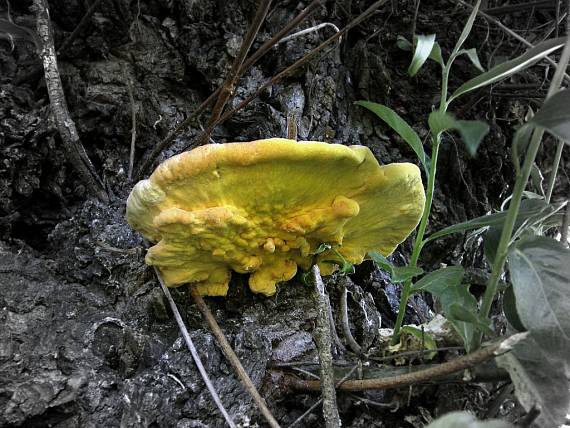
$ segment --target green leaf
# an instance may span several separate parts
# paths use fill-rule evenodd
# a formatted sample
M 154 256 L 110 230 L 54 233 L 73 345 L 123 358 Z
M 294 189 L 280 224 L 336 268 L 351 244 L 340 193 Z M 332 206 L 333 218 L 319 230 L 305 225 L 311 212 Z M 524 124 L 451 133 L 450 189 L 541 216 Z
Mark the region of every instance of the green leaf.
M 477 301 L 469 291 L 468 287 L 461 284 L 464 274 L 464 269 L 460 266 L 452 266 L 431 272 L 414 284 L 411 288 L 412 292 L 427 291 L 437 298 L 441 304 L 443 312 L 448 319 L 462 338 L 467 350 L 471 352 L 470 345 L 471 341 L 477 329 L 487 331 L 488 327 L 487 323 L 482 321 L 478 318 Z
M 409 266 L 399 267 L 393 265 L 388 261 L 386 257 L 377 252 L 369 252 L 368 254 L 369 258 L 373 260 L 379 267 L 389 273 L 390 273 L 392 282 L 395 283 L 401 283 L 406 281 L 410 279 L 423 273 L 423 269 Z
M 552 204 L 548 205 L 543 199 L 534 199 L 526 199 L 522 200 L 517 218 L 515 221 L 513 237 L 519 236 L 529 228 L 540 227 L 544 230 L 560 225 L 563 215 L 561 211 L 565 204 L 563 203 Z M 484 239 L 484 253 L 490 265 L 493 265 L 503 226 L 503 221 L 498 224 L 491 225 L 485 234 Z
M 424 241 L 424 245 L 427 243 L 444 236 L 455 233 L 492 226 L 502 226 L 507 215 L 507 211 L 503 211 L 498 213 L 483 216 L 447 227 L 431 235 Z M 529 219 L 541 218 L 546 215 L 559 211 L 565 204 L 546 204 L 543 200 L 533 199 L 521 205 L 516 221 L 521 223 Z
M 479 145 L 489 131 L 489 126 L 487 123 L 480 121 L 457 120 L 449 113 L 436 110 L 429 115 L 428 122 L 431 131 L 436 134 L 453 129 L 458 131 L 467 149 L 471 156 L 474 156 Z
M 527 412 L 534 408 L 541 410 L 538 417 L 532 425 L 542 428 L 560 427 L 563 423 L 569 410 L 570 398 L 570 383 L 568 379 L 568 371 L 569 371 L 567 354 L 554 355 L 548 352 L 535 340 L 536 336 L 532 333 L 516 344 L 511 351 L 496 358 L 497 364 L 508 371 L 515 387 L 515 394 L 519 402 Z
M 406 51 L 411 51 L 413 47 L 413 44 L 408 40 L 404 37 L 400 35 L 397 36 L 396 45 L 397 45 L 399 49 Z
M 514 59 L 498 65 L 461 85 L 451 96 L 448 103 L 460 96 L 475 89 L 500 81 L 535 64 L 538 61 L 564 46 L 566 38 L 562 38 L 551 39 L 540 43 L 522 55 Z
M 514 287 L 510 286 L 505 290 L 503 297 L 503 311 L 507 320 L 513 328 L 520 332 L 526 331 L 526 329 L 522 323 L 518 314 L 516 306 L 516 300 L 513 288 Z
M 532 332 L 535 339 L 547 351 L 561 355 L 570 355 L 570 250 L 564 247 L 560 242 L 546 237 L 536 236 L 529 239 L 522 240 L 516 243 L 511 250 L 508 257 L 509 269 L 516 299 L 518 314 L 523 325 Z
M 570 144 L 570 90 L 566 89 L 558 92 L 551 97 L 547 99 L 542 107 L 533 117 L 529 122 L 542 127 L 548 132 Z
M 428 35 L 415 35 L 415 48 L 412 60 L 408 69 L 408 74 L 413 77 L 420 69 L 430 55 L 432 51 L 435 41 L 435 34 Z
M 481 0 L 478 0 L 473 8 L 471 13 L 454 48 L 452 52 L 452 56 L 458 54 L 461 48 L 468 37 L 471 31 L 476 18 L 480 6 Z
M 474 66 L 479 70 L 479 71 L 484 72 L 485 70 L 481 64 L 475 47 L 470 49 L 461 49 L 458 53 L 458 55 L 466 55 Z
M 464 275 L 464 269 L 460 266 L 450 266 L 452 267 L 442 268 L 429 273 L 416 282 L 411 288 L 411 292 L 428 291 L 433 294 L 442 294 L 447 288 L 459 285 Z
M 470 308 L 466 309 L 459 303 L 454 303 L 449 306 L 447 315 L 451 319 L 467 323 L 476 325 L 480 330 L 488 334 L 493 335 L 494 333 L 488 322 L 485 322 L 479 318 L 478 314 Z
M 436 42 L 435 42 L 433 46 L 432 50 L 428 58 L 436 62 L 443 68 L 445 65 L 442 54 L 440 45 Z
M 436 42 L 434 42 L 432 50 L 430 53 L 428 58 L 438 63 L 443 67 L 445 66 L 443 59 L 440 45 Z M 396 45 L 402 50 L 407 51 L 411 51 L 413 48 L 413 44 L 401 35 L 400 34 L 397 38 Z
M 355 104 L 366 108 L 374 113 L 403 138 L 414 151 L 418 157 L 425 171 L 426 175 L 429 175 L 427 159 L 421 140 L 415 131 L 393 110 L 386 106 L 368 101 L 357 101 Z
M 472 414 L 466 411 L 454 411 L 443 416 L 430 423 L 426 428 L 516 428 L 508 422 L 496 419 L 480 421 Z
M 400 344 L 406 342 L 406 335 L 413 336 L 418 344 L 423 344 L 423 348 L 429 351 L 437 349 L 437 343 L 432 335 L 418 328 L 408 325 L 401 328 Z M 428 359 L 433 359 L 437 354 L 437 352 L 427 352 L 424 356 Z
M 527 123 L 520 127 L 516 132 L 513 138 L 512 147 L 512 161 L 518 174 L 520 170 L 521 165 L 520 158 L 520 153 L 525 153 L 531 138 L 534 128 Z

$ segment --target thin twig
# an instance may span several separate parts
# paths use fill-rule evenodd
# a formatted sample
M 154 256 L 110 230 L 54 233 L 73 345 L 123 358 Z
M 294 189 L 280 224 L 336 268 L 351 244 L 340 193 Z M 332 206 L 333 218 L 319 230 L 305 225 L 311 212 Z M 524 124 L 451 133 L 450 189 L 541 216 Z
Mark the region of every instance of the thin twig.
M 156 145 L 150 153 L 146 156 L 135 176 L 139 179 L 148 172 L 154 161 L 161 153 L 171 145 L 177 136 L 190 126 L 193 122 L 208 106 L 212 104 L 220 92 L 220 87 L 205 100 L 182 122 L 166 137 Z M 240 73 L 243 74 L 277 43 L 281 39 L 291 31 L 310 15 L 315 12 L 320 3 L 320 0 L 314 0 L 281 30 L 270 39 L 263 44 L 244 64 Z
M 330 27 L 336 32 L 340 31 L 338 27 L 334 23 L 325 22 L 299 31 L 281 39 L 277 44 L 281 44 L 294 39 L 302 36 L 319 30 L 326 27 Z
M 529 42 L 524 38 L 503 24 L 497 19 L 487 14 L 481 10 L 476 13 L 483 17 L 497 26 L 507 34 L 514 38 L 529 48 L 533 48 L 535 46 Z M 463 0 L 453 0 L 454 2 L 459 3 L 463 5 L 472 9 L 474 6 L 470 4 Z M 557 63 L 552 58 L 548 57 L 543 58 L 552 65 L 556 67 Z M 570 76 L 564 72 L 564 79 L 570 83 Z
M 176 305 L 157 268 L 154 266 L 154 270 L 159 281 L 161 287 L 167 299 L 186 344 L 191 353 L 197 367 L 206 385 L 209 392 L 218 408 L 229 426 L 235 428 L 235 424 L 223 405 L 202 363 L 198 353 L 193 343 Z
M 279 425 L 270 411 L 267 406 L 264 399 L 260 395 L 241 363 L 238 356 L 236 355 L 210 310 L 203 299 L 198 293 L 195 287 L 190 287 L 190 292 L 198 308 L 204 317 L 227 359 L 231 364 L 243 385 L 254 401 L 270 426 L 274 428 L 279 428 Z
M 472 353 L 442 364 L 422 370 L 401 375 L 377 379 L 349 380 L 339 387 L 340 390 L 352 391 L 379 390 L 404 387 L 418 383 L 443 377 L 447 375 L 473 367 L 481 363 L 511 350 L 513 346 L 525 337 L 527 333 L 521 333 L 512 336 L 500 342 L 488 346 Z M 291 377 L 286 380 L 285 384 L 293 389 L 300 390 L 319 391 L 321 386 L 320 381 L 304 380 Z
M 348 31 L 361 23 L 370 16 L 381 6 L 385 4 L 388 0 L 378 0 L 364 12 L 356 18 L 345 27 L 315 48 L 291 65 L 273 77 L 259 88 L 251 95 L 246 98 L 234 108 L 223 115 L 219 120 L 217 124 L 220 124 L 224 122 L 234 115 L 235 113 L 243 108 L 253 101 L 261 93 L 315 57 L 319 53 L 345 35 Z
M 213 108 L 212 113 L 205 130 L 197 140 L 197 145 L 202 145 L 207 142 L 219 118 L 223 111 L 226 104 L 233 92 L 238 81 L 241 76 L 242 66 L 246 58 L 247 54 L 261 27 L 269 10 L 271 4 L 271 0 L 261 0 L 252 23 L 245 36 L 238 53 L 235 58 L 229 73 L 221 88 L 218 98 Z
M 323 414 L 326 428 L 340 428 L 340 419 L 336 399 L 336 394 L 332 361 L 331 344 L 331 332 L 324 284 L 318 266 L 314 265 L 311 269 L 311 282 L 314 284 L 313 295 L 317 308 L 316 328 L 314 334 L 320 361 L 320 381 L 316 381 L 319 385 L 323 399 Z
M 58 68 L 56 54 L 53 39 L 53 34 L 46 0 L 34 0 L 34 4 L 37 22 L 37 31 L 41 45 L 40 55 L 43 61 L 45 80 L 52 111 L 58 131 L 62 139 L 68 161 L 78 173 L 88 192 L 103 201 L 108 201 L 108 196 L 104 189 L 103 183 L 98 176 L 81 142 L 74 122 L 69 113 Z

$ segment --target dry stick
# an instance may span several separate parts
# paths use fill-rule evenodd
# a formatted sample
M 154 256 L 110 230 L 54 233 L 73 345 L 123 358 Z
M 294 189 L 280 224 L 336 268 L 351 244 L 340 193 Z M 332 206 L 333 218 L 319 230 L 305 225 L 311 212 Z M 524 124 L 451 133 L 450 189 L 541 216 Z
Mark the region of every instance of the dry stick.
M 270 411 L 267 406 L 264 399 L 260 395 L 241 363 L 238 357 L 233 350 L 210 310 L 203 299 L 198 293 L 195 287 L 190 287 L 190 291 L 195 303 L 207 322 L 212 332 L 216 338 L 225 356 L 232 366 L 246 390 L 251 396 L 261 412 L 270 426 L 274 428 L 279 428 L 279 425 Z
M 544 7 L 547 8 L 552 8 L 552 0 L 539 0 L 520 4 L 511 5 L 503 6 L 492 8 L 485 9 L 484 12 L 490 15 L 504 15 L 513 12 L 520 12 L 521 10 Z
M 345 35 L 348 31 L 358 25 L 370 16 L 374 11 L 387 2 L 387 0 L 379 0 L 345 27 L 315 48 L 291 65 L 273 77 L 263 85 L 254 93 L 246 98 L 232 110 L 224 114 L 219 120 L 217 124 L 223 123 L 237 112 L 250 103 L 262 92 L 294 71 L 302 65 L 314 58 L 316 55 L 338 39 Z
M 191 353 L 197 367 L 206 385 L 209 392 L 218 408 L 229 426 L 233 428 L 237 427 L 223 405 L 202 363 L 198 353 L 193 343 L 176 305 L 157 268 L 154 266 L 154 270 L 159 281 L 161 287 L 167 299 L 186 344 Z
M 500 28 L 500 29 L 526 46 L 530 48 L 535 46 L 529 42 L 524 38 L 503 24 L 497 19 L 491 16 L 480 10 L 477 13 Z M 468 3 L 463 0 L 453 0 L 456 2 L 473 9 L 473 5 Z M 547 56 L 548 57 L 543 58 L 553 66 L 556 67 L 557 65 L 556 61 Z M 564 79 L 570 83 L 570 76 L 564 72 Z
M 127 86 L 128 92 L 131 108 L 131 141 L 129 161 L 128 174 L 128 180 L 131 181 L 134 166 L 134 162 L 136 139 L 137 132 L 136 127 L 136 107 L 133 92 L 133 88 L 132 83 L 129 77 L 125 74 L 127 81 Z
M 332 344 L 331 335 L 331 330 L 328 313 L 327 302 L 324 284 L 317 265 L 313 265 L 311 269 L 311 280 L 314 286 L 313 295 L 317 308 L 316 330 L 314 334 L 320 362 L 320 381 L 316 381 L 322 393 L 323 401 L 323 414 L 326 428 L 340 428 L 340 419 L 337 406 L 331 348 Z
M 499 342 L 486 347 L 467 355 L 458 358 L 452 361 L 430 368 L 406 374 L 378 379 L 350 380 L 342 384 L 338 389 L 346 391 L 381 390 L 409 386 L 417 383 L 435 379 L 463 370 L 473 367 L 481 363 L 511 350 L 514 345 L 526 337 L 527 333 L 519 333 Z M 286 385 L 293 389 L 300 390 L 318 391 L 321 386 L 319 381 L 304 380 L 292 377 L 287 379 Z
M 139 169 L 136 174 L 136 178 L 140 178 L 147 173 L 155 159 L 159 156 L 162 151 L 166 149 L 172 144 L 176 137 L 189 127 L 194 120 L 214 101 L 220 92 L 220 87 L 205 100 L 182 122 L 166 137 L 156 145 L 149 155 L 143 160 Z M 320 0 L 314 0 L 300 13 L 281 30 L 265 43 L 244 63 L 239 73 L 243 74 L 254 64 L 280 40 L 304 20 L 313 13 L 320 4 Z
M 239 51 L 233 63 L 229 73 L 221 88 L 218 98 L 213 108 L 211 116 L 207 124 L 206 128 L 197 140 L 197 145 L 202 145 L 207 142 L 227 102 L 234 91 L 236 85 L 241 75 L 240 71 L 251 46 L 257 35 L 261 26 L 265 20 L 271 4 L 271 0 L 261 0 L 252 23 L 246 34 Z
M 37 32 L 40 40 L 41 48 L 40 56 L 42 57 L 46 85 L 55 122 L 62 139 L 67 159 L 77 171 L 88 192 L 103 201 L 108 201 L 108 196 L 105 191 L 103 184 L 96 172 L 81 143 L 75 124 L 70 116 L 67 105 L 57 64 L 56 53 L 53 40 L 53 34 L 46 0 L 34 0 L 35 11 L 37 20 Z
M 84 29 L 88 23 L 90 18 L 95 12 L 97 8 L 101 2 L 101 0 L 95 0 L 91 5 L 79 23 L 70 35 L 66 38 L 62 44 L 57 50 L 57 55 L 61 55 L 71 44 Z M 20 85 L 24 82 L 34 79 L 34 80 L 40 77 L 42 71 L 42 67 L 38 66 L 33 68 L 30 72 L 16 79 L 16 85 Z

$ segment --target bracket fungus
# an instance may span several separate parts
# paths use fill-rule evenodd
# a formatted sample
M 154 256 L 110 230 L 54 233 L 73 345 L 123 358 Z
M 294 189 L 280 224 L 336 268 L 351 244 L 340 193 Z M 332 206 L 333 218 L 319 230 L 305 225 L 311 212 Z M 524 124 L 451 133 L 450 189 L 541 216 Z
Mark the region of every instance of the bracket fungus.
M 166 284 L 171 287 L 191 282 L 202 295 L 219 296 L 227 293 L 231 270 L 241 273 L 250 273 L 249 284 L 252 291 L 269 295 L 275 294 L 277 282 L 291 280 L 298 268 L 307 269 L 314 263 L 318 263 L 324 275 L 334 272 L 336 260 L 340 265 L 342 258 L 353 264 L 361 263 L 368 252 L 373 250 L 388 255 L 412 232 L 420 218 L 426 201 L 419 169 L 415 164 L 397 163 L 380 166 L 369 149 L 363 146 L 347 146 L 317 142 L 299 142 L 292 140 L 274 138 L 254 142 L 206 145 L 170 158 L 160 165 L 149 178 L 136 184 L 127 201 L 127 219 L 129 224 L 155 245 L 147 253 L 146 262 L 159 268 Z M 330 249 L 315 256 L 316 251 L 323 242 L 332 245 Z

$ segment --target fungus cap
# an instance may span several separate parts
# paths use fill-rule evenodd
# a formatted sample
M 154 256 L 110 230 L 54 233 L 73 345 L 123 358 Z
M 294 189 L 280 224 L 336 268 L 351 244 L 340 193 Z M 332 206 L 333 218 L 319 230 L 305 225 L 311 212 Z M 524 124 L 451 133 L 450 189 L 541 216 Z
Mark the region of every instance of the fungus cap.
M 398 163 L 380 166 L 368 147 L 298 141 L 274 138 L 254 142 L 206 145 L 170 158 L 160 165 L 148 179 L 137 183 L 127 201 L 127 222 L 155 244 L 146 254 L 146 262 L 159 268 L 167 285 L 174 286 L 192 282 L 202 295 L 226 295 L 231 271 L 250 273 L 249 284 L 252 291 L 269 295 L 275 294 L 277 282 L 291 280 L 299 267 L 307 269 L 316 261 L 325 275 L 333 272 L 334 266 L 331 261 L 340 261 L 335 251 L 351 263 L 360 264 L 369 250 L 388 255 L 416 228 L 426 201 L 419 168 L 411 163 Z M 314 252 L 323 243 L 332 244 L 335 248 L 315 256 Z

